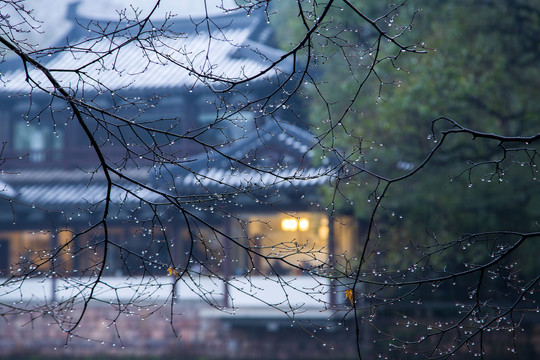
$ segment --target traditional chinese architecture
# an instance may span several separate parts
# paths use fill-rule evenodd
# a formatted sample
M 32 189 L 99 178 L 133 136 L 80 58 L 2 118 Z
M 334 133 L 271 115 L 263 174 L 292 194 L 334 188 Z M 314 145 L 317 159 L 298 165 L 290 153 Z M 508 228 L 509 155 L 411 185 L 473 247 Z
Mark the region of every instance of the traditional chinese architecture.
M 217 5 L 211 9 L 212 23 L 204 22 L 208 9 L 195 9 L 187 16 L 188 1 L 178 1 L 174 9 L 179 16 L 170 18 L 162 12 L 157 18 L 178 36 L 153 38 L 151 31 L 141 38 L 153 42 L 155 53 L 147 53 L 134 41 L 118 50 L 118 56 L 108 56 L 102 61 L 99 56 L 114 50 L 114 44 L 129 40 L 130 31 L 100 39 L 97 34 L 116 20 L 127 21 L 122 12 L 96 12 L 96 1 L 65 1 L 63 26 L 65 34 L 55 35 L 55 45 L 60 49 L 67 41 L 77 50 L 48 53 L 45 58 L 37 50 L 34 57 L 48 68 L 62 86 L 95 106 L 95 117 L 103 110 L 140 123 L 151 122 L 165 129 L 173 127 L 185 135 L 205 131 L 200 137 L 209 145 L 224 144 L 221 151 L 208 150 L 198 142 L 184 140 L 168 144 L 168 137 L 157 134 L 151 141 L 169 146 L 170 153 L 186 157 L 182 167 L 152 166 L 152 160 L 142 158 L 122 167 L 122 173 L 132 180 L 123 187 L 114 187 L 111 196 L 114 215 L 110 217 L 109 237 L 135 253 L 153 252 L 155 264 L 171 262 L 163 250 L 165 239 L 153 239 L 150 246 L 139 222 L 153 215 L 140 206 L 140 197 L 158 203 L 168 193 L 188 199 L 185 206 L 200 214 L 205 221 L 269 255 L 281 246 L 282 255 L 288 255 L 288 243 L 320 250 L 320 258 L 297 255 L 289 260 L 300 264 L 324 262 L 331 253 L 354 252 L 355 225 L 352 216 L 340 218 L 348 226 L 334 226 L 318 203 L 321 197 L 320 188 L 328 184 L 333 164 L 313 160 L 309 154 L 317 139 L 285 111 L 277 111 L 268 117 L 256 114 L 252 107 L 237 111 L 220 127 L 204 128 L 220 116 L 220 108 L 203 77 L 192 77 L 185 63 L 214 79 L 238 79 L 258 73 L 283 53 L 272 44 L 272 31 L 261 15 L 222 11 Z M 13 57 L 0 64 L 3 84 L 0 88 L 0 140 L 3 145 L 0 180 L 0 274 L 8 275 L 22 264 L 38 261 L 39 252 L 69 241 L 72 232 L 81 232 L 100 217 L 107 186 L 95 152 L 90 146 L 87 136 L 73 119 L 65 101 L 49 96 L 57 90 L 43 72 L 30 68 L 30 84 L 18 58 Z M 106 263 L 107 275 L 137 275 L 150 271 L 137 259 L 119 251 Z M 168 226 L 179 262 L 192 240 L 178 212 L 170 211 Z M 223 271 L 239 275 L 254 265 L 263 273 L 294 270 L 273 268 L 272 262 L 258 263 L 236 248 L 235 261 Z M 111 120 L 111 134 L 88 125 L 103 142 L 101 151 L 112 162 L 121 163 L 127 150 L 108 140 L 118 124 Z M 273 91 L 269 82 L 260 80 L 224 96 L 233 104 L 235 96 L 262 97 Z M 94 254 L 72 258 L 66 252 L 57 268 L 71 271 L 91 267 Z M 293 64 L 283 60 L 279 69 L 268 75 L 276 84 Z M 149 99 L 140 115 L 132 105 L 138 99 Z M 79 236 L 79 244 L 92 244 L 93 232 Z M 161 189 L 163 193 L 152 192 L 136 183 Z M 127 1 L 123 7 L 115 2 L 102 5 L 130 9 Z M 80 64 L 93 64 L 76 71 Z M 231 164 L 230 158 L 243 160 Z M 202 29 L 203 24 L 214 27 Z

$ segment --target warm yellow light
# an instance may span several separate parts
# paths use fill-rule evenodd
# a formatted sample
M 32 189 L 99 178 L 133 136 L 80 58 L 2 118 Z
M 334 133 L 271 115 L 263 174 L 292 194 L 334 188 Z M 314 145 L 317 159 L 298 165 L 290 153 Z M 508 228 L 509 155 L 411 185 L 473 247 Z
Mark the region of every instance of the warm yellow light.
M 281 226 L 282 230 L 287 231 L 296 231 L 298 228 L 298 221 L 295 219 L 290 218 L 288 219 L 283 219 L 281 223 Z
M 328 239 L 329 231 L 329 227 L 324 225 L 322 226 L 320 226 L 318 230 L 318 235 L 321 240 L 325 241 Z
M 305 218 L 301 218 L 298 223 L 298 227 L 300 231 L 307 231 L 309 228 L 309 220 Z

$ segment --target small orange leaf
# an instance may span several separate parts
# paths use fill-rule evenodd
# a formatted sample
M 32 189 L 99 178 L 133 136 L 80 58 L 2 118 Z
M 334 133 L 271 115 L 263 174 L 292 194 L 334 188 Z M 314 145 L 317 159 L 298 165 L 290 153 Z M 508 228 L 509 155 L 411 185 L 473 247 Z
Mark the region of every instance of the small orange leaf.
M 345 292 L 345 297 L 350 301 L 353 306 L 354 304 L 354 293 L 352 289 L 347 289 Z
M 170 267 L 166 270 L 168 271 L 168 275 L 171 276 L 178 277 L 179 275 L 178 270 L 174 269 L 176 268 Z

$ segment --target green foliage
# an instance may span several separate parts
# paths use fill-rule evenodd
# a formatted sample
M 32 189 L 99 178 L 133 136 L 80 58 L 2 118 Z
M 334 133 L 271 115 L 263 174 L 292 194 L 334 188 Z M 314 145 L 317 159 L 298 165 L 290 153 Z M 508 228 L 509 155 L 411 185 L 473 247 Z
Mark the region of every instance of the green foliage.
M 331 27 L 348 46 L 342 51 L 340 43 L 322 36 L 312 52 L 327 64 L 320 64 L 322 80 L 311 84 L 309 114 L 313 127 L 323 133 L 332 128 L 331 136 L 324 137 L 323 142 L 330 149 L 339 148 L 351 163 L 390 180 L 402 176 L 425 160 L 440 138 L 439 131 L 450 129 L 452 125 L 444 121 L 437 122 L 432 133 L 432 121 L 440 116 L 448 117 L 469 128 L 508 136 L 533 135 L 540 127 L 540 102 L 533 96 L 540 85 L 540 69 L 535 62 L 540 54 L 540 44 L 535 38 L 540 31 L 540 1 L 457 0 L 449 2 L 411 1 L 378 21 L 379 26 L 387 26 L 390 34 L 403 32 L 400 42 L 430 49 L 426 54 L 402 54 L 391 42 L 385 41 L 376 49 L 377 35 L 364 30 L 362 22 L 349 11 L 341 11 L 337 6 L 331 18 L 337 25 Z M 380 249 L 397 249 L 411 242 L 419 244 L 459 239 L 463 234 L 500 230 L 532 231 L 538 227 L 537 205 L 539 198 L 536 166 L 529 156 L 533 152 L 503 152 L 495 141 L 476 140 L 460 135 L 449 139 L 424 168 L 410 179 L 392 184 L 377 216 Z M 335 207 L 352 205 L 359 218 L 369 219 L 384 183 L 366 174 L 338 184 L 343 197 L 326 188 L 329 201 Z M 355 3 L 370 15 L 390 9 L 385 2 Z M 302 34 L 302 25 L 298 17 L 286 17 L 295 34 Z M 399 252 L 385 257 L 385 262 L 400 263 L 403 255 Z M 448 251 L 449 256 L 456 256 L 456 251 Z M 423 9 L 414 17 L 417 8 Z M 414 18 L 410 31 L 408 24 Z M 473 260 L 481 261 L 480 255 Z
M 480 2 L 465 0 L 461 1 L 426 4 L 426 11 L 415 30 L 425 35 L 428 46 L 438 50 L 426 55 L 403 58 L 402 65 L 409 73 L 402 78 L 402 85 L 388 92 L 389 101 L 379 104 L 375 112 L 375 120 L 364 129 L 389 149 L 379 154 L 386 164 L 401 160 L 417 164 L 426 156 L 435 143 L 428 139 L 432 120 L 440 116 L 450 117 L 465 126 L 485 132 L 493 132 L 508 136 L 531 135 L 539 129 L 540 121 L 537 116 L 540 104 L 531 95 L 539 85 L 538 68 L 533 62 L 524 62 L 518 67 L 516 57 L 530 58 L 529 52 L 539 50 L 524 48 L 528 43 L 519 29 L 524 26 L 540 28 L 540 23 L 522 24 L 515 2 Z M 407 216 L 415 218 L 417 223 L 425 219 L 427 223 L 457 235 L 461 233 L 507 229 L 533 230 L 537 214 L 531 213 L 532 203 L 538 196 L 535 168 L 521 168 L 520 164 L 530 164 L 526 154 L 513 154 L 498 168 L 492 164 L 466 171 L 472 164 L 500 159 L 504 155 L 497 143 L 485 141 L 471 141 L 470 137 L 455 138 L 438 153 L 422 173 L 394 189 L 394 196 Z M 527 3 L 540 12 L 540 1 Z M 448 128 L 443 122 L 436 130 Z

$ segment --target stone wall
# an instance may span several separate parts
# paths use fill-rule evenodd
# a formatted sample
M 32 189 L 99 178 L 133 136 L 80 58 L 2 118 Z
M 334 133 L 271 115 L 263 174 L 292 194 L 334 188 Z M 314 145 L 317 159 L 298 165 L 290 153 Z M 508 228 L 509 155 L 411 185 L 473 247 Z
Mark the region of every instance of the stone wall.
M 0 358 L 26 357 L 31 354 L 40 357 L 59 357 L 116 356 L 197 359 L 201 358 L 214 359 L 335 359 L 354 358 L 354 333 L 348 333 L 342 328 L 330 327 L 304 323 L 292 324 L 291 320 L 285 318 L 269 321 L 262 319 L 251 319 L 247 320 L 226 315 L 222 317 L 201 318 L 200 311 L 201 306 L 176 306 L 173 325 L 170 321 L 170 307 L 160 309 L 156 308 L 133 309 L 119 317 L 117 309 L 106 305 L 99 305 L 88 308 L 81 324 L 73 334 L 63 332 L 56 321 L 50 314 L 35 316 L 29 314 L 8 316 L 0 324 Z
M 172 325 L 170 307 L 126 308 L 118 318 L 118 309 L 113 306 L 98 304 L 88 308 L 80 326 L 71 334 L 62 331 L 58 326 L 62 319 L 56 319 L 50 314 L 30 314 L 6 316 L 0 322 L 0 359 L 57 358 L 65 359 L 93 357 L 101 359 L 115 357 L 195 360 L 193 359 L 356 359 L 355 331 L 353 325 L 349 330 L 326 320 L 319 320 L 319 324 L 298 321 L 294 323 L 289 319 L 259 310 L 259 317 L 249 317 L 233 316 L 215 311 L 208 317 L 208 305 L 189 304 L 175 305 Z M 532 323 L 527 325 L 517 345 L 523 358 L 540 358 L 540 323 Z M 506 359 L 510 354 L 506 349 L 510 345 L 506 331 L 492 338 L 485 348 L 491 359 Z M 376 328 L 368 327 L 370 332 L 361 334 L 373 337 L 370 341 L 363 340 L 361 345 L 364 358 L 371 359 L 372 347 L 383 346 L 383 335 L 377 333 Z M 464 347 L 460 353 L 461 358 L 470 358 Z M 389 318 L 385 317 L 388 327 L 396 323 Z

